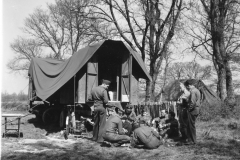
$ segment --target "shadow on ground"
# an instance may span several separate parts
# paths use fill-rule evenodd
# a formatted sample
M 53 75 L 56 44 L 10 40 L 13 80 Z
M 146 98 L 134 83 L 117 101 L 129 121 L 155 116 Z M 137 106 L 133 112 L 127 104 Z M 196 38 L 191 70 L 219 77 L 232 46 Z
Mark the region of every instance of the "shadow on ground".
M 46 124 L 44 123 L 40 120 L 36 118 L 30 118 L 32 119 L 28 119 L 28 123 L 31 124 L 33 124 L 35 128 L 38 128 L 46 131 L 46 136 L 50 134 L 57 133 L 61 131 L 61 128 L 59 127 L 57 123 L 53 124 Z

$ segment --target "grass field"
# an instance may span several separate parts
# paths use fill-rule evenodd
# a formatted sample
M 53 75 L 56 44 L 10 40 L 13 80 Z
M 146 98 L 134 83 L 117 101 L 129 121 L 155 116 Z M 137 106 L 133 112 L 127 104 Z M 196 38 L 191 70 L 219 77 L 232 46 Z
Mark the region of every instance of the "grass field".
M 64 139 L 59 129 L 54 125 L 47 125 L 40 122 L 35 118 L 35 115 L 30 115 L 21 119 L 21 132 L 23 132 L 23 138 L 18 139 L 14 137 L 2 138 L 1 151 L 1 159 L 25 160 L 26 159 L 58 159 L 62 160 L 73 159 L 94 159 L 98 160 L 107 159 L 134 159 L 146 159 L 182 160 L 219 160 L 217 159 L 226 160 L 240 160 L 240 120 L 231 118 L 225 119 L 218 117 L 211 121 L 204 122 L 198 120 L 196 124 L 197 128 L 197 144 L 193 146 L 169 146 L 166 144 L 161 145 L 158 149 L 151 150 L 139 149 L 128 149 L 127 147 L 113 148 L 102 147 L 98 144 L 86 138 L 77 138 L 72 136 L 67 140 Z M 24 109 L 13 109 L 14 107 L 2 107 L 2 113 L 17 113 L 28 114 L 27 107 Z M 232 128 L 230 124 L 237 124 L 237 128 Z M 2 124 L 2 132 L 4 128 Z M 25 103 L 21 106 L 26 106 Z M 15 108 L 18 108 L 16 104 Z M 15 122 L 10 126 L 13 126 Z M 2 123 L 3 125 L 3 118 Z

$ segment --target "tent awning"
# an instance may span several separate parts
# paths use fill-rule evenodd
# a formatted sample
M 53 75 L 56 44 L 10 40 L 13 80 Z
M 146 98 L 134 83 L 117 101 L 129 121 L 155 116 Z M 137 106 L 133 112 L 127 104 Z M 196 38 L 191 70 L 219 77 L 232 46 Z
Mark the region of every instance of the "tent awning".
M 100 42 L 86 47 L 76 52 L 73 56 L 68 59 L 64 61 L 60 61 L 56 60 L 39 58 L 32 58 L 29 70 L 29 76 L 32 78 L 36 92 L 36 95 L 43 100 L 45 100 L 53 94 L 74 76 L 89 60 L 99 48 L 100 49 L 102 45 L 107 46 L 114 48 L 113 44 L 114 45 L 121 45 L 126 47 L 131 55 L 132 55 L 137 62 L 138 66 L 142 73 L 140 78 L 151 80 L 151 78 L 147 71 L 144 63 L 138 54 L 132 50 L 121 41 L 104 40 Z

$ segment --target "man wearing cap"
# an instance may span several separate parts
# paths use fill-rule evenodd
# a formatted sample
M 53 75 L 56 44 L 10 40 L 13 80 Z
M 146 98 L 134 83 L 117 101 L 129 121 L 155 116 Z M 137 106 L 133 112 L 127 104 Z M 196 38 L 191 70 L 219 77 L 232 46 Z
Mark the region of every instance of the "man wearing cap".
M 92 89 L 90 97 L 87 99 L 94 102 L 94 121 L 93 132 L 93 136 L 92 140 L 97 142 L 101 143 L 103 142 L 103 138 L 102 136 L 104 127 L 106 123 L 106 104 L 107 104 L 109 100 L 109 96 L 108 95 L 107 90 L 111 82 L 108 80 L 104 80 L 103 78 L 102 83 L 102 84 Z
M 115 146 L 116 147 L 120 146 L 125 143 L 129 143 L 130 141 L 130 137 L 124 134 L 128 131 L 122 127 L 122 121 L 119 115 L 119 113 L 125 112 L 120 107 L 116 106 L 112 108 L 109 108 L 110 116 L 107 121 L 105 126 L 103 136 L 104 142 L 109 142 Z
M 189 81 L 188 79 L 185 83 L 186 88 L 190 91 L 190 95 L 187 108 L 187 142 L 184 144 L 195 144 L 196 142 L 196 130 L 195 123 L 196 119 L 199 114 L 199 110 L 201 97 L 200 91 L 194 86 L 195 80 L 191 79 Z
M 137 119 L 136 117 L 137 117 L 134 111 L 133 110 L 133 105 L 129 104 L 127 105 L 126 106 L 125 111 L 123 117 L 122 115 L 123 124 L 123 128 L 124 128 L 128 131 L 127 134 L 128 135 L 130 136 L 132 133 L 133 128 L 134 130 L 135 123 Z
M 148 149 L 155 149 L 159 147 L 162 143 L 161 140 L 161 136 L 155 131 L 150 127 L 146 126 L 146 122 L 144 120 L 140 120 L 139 122 L 140 127 L 134 130 L 131 139 L 130 144 L 130 148 L 135 147 L 139 148 L 140 147 L 144 147 Z

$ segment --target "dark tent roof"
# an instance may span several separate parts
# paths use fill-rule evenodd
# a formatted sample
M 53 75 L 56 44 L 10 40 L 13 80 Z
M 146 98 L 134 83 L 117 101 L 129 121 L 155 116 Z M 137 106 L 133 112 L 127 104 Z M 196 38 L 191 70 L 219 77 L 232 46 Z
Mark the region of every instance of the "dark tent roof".
M 204 102 L 204 101 L 210 104 L 211 105 L 222 102 L 221 101 L 220 98 L 209 88 L 204 84 L 202 80 L 199 80 L 195 79 L 194 82 L 194 86 L 200 90 L 202 97 L 202 101 L 200 102 Z M 177 101 L 177 100 L 181 94 L 180 89 L 179 82 L 185 83 L 184 82 L 187 80 L 176 80 L 169 83 L 169 84 L 164 87 L 163 92 L 164 92 L 163 95 L 164 99 L 168 101 Z
M 138 63 L 138 68 L 137 68 L 140 78 L 151 80 L 151 78 L 149 75 L 144 63 L 138 54 L 131 49 L 121 41 L 105 40 L 98 43 L 91 45 L 79 50 L 71 57 L 64 62 L 56 60 L 39 58 L 32 58 L 29 70 L 29 75 L 33 80 L 36 91 L 36 95 L 43 100 L 45 100 L 49 97 L 54 93 L 68 81 L 83 67 L 94 54 L 98 50 L 103 46 L 108 47 L 112 49 L 118 48 L 120 46 L 125 47 Z

